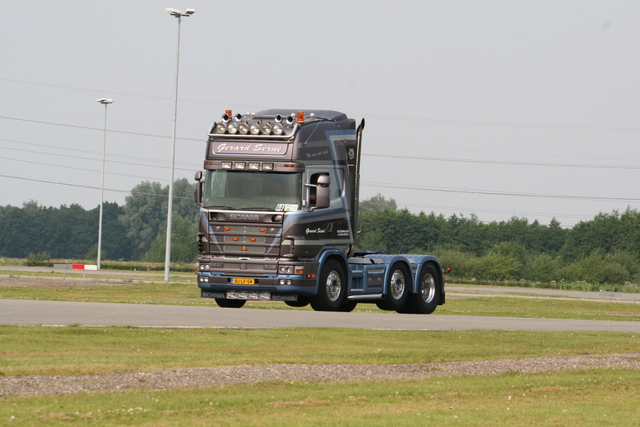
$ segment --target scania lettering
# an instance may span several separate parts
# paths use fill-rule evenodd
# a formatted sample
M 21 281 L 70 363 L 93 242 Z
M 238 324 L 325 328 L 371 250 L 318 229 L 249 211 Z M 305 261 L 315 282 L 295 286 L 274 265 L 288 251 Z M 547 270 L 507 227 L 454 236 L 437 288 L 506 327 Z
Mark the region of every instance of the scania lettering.
M 198 237 L 198 283 L 202 297 L 214 298 L 219 306 L 240 308 L 248 301 L 282 301 L 290 306 L 301 307 L 310 304 L 316 311 L 350 311 L 359 303 L 375 303 L 379 308 L 404 313 L 431 313 L 445 301 L 445 275 L 439 260 L 431 255 L 393 255 L 355 250 L 359 196 L 360 158 L 364 120 L 357 126 L 355 120 L 340 112 L 328 110 L 288 110 L 275 109 L 242 115 L 226 111 L 221 120 L 213 123 L 209 131 L 203 171 L 196 172 L 195 200 L 201 207 Z

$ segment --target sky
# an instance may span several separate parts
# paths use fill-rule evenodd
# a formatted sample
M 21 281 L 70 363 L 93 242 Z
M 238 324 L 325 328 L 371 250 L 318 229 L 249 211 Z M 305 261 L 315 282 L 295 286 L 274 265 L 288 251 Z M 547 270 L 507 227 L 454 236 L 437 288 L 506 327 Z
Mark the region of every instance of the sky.
M 271 108 L 336 110 L 367 123 L 363 137 L 361 200 L 380 194 L 412 212 L 475 216 L 482 222 L 503 221 L 516 217 L 547 224 L 555 217 L 565 228 L 615 210 L 640 209 L 640 1 L 401 1 L 347 0 L 298 1 L 111 0 L 75 1 L 70 0 L 0 1 L 6 12 L 0 30 L 0 206 L 19 206 L 32 199 L 45 207 L 78 204 L 89 210 L 99 205 L 106 108 L 95 100 L 108 97 L 115 101 L 107 107 L 104 200 L 122 205 L 132 188 L 144 180 L 169 184 L 178 32 L 178 21 L 164 10 L 195 8 L 195 15 L 181 20 L 175 177 L 190 179 L 202 166 L 208 129 L 228 109 L 242 113 Z

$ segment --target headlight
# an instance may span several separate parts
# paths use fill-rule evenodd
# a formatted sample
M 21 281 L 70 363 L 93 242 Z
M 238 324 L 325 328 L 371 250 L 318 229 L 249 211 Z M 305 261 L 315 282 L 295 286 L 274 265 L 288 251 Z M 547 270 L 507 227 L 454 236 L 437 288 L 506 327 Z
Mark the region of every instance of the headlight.
M 216 132 L 220 134 L 222 134 L 226 133 L 227 129 L 227 127 L 226 123 L 222 122 L 218 122 L 216 126 Z
M 277 123 L 273 125 L 273 134 L 276 135 L 281 135 L 283 132 L 283 128 L 281 124 L 279 123 Z
M 260 126 L 258 122 L 251 124 L 250 129 L 251 136 L 252 135 L 258 135 L 260 132 Z
M 227 129 L 228 133 L 232 134 L 236 134 L 238 130 L 238 126 L 236 123 L 232 122 L 227 125 Z
M 262 134 L 266 135 L 270 135 L 272 132 L 272 127 L 270 123 L 264 123 L 261 127 Z
M 247 135 L 249 132 L 249 127 L 247 123 L 241 123 L 238 127 L 238 133 L 242 135 Z

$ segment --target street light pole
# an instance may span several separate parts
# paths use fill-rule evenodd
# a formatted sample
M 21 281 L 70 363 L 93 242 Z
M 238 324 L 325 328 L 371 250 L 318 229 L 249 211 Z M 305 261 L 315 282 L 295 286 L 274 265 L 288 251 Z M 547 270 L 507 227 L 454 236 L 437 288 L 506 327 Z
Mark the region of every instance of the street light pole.
M 104 130 L 103 151 L 102 162 L 101 185 L 100 207 L 99 214 L 99 232 L 98 241 L 97 264 L 97 268 L 100 269 L 101 267 L 101 255 L 102 239 L 103 217 L 103 204 L 105 164 L 106 152 L 107 128 L 107 106 L 112 103 L 114 103 L 112 99 L 101 98 L 96 101 L 104 105 L 105 109 L 104 118 Z
M 165 281 L 169 282 L 170 272 L 172 217 L 174 169 L 175 161 L 175 144 L 176 136 L 177 114 L 178 92 L 179 59 L 180 57 L 180 32 L 181 18 L 190 16 L 196 11 L 193 9 L 186 9 L 184 12 L 173 8 L 166 8 L 167 12 L 178 19 L 177 48 L 176 71 L 174 99 L 174 106 L 173 129 L 171 153 L 169 188 L 168 201 L 167 228 L 165 262 Z

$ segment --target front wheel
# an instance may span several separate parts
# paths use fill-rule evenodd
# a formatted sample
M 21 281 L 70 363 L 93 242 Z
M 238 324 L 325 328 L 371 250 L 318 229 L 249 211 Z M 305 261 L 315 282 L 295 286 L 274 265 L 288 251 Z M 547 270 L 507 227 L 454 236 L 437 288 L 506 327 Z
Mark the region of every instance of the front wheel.
M 410 295 L 405 305 L 407 312 L 419 314 L 430 314 L 434 312 L 439 302 L 441 294 L 439 277 L 441 277 L 438 273 L 437 268 L 432 264 L 428 264 L 421 272 L 418 283 L 418 293 Z
M 229 299 L 217 298 L 215 300 L 217 304 L 221 307 L 226 308 L 241 308 L 246 302 L 246 300 Z
M 340 311 L 344 301 L 346 293 L 346 283 L 344 270 L 338 261 L 331 259 L 326 261 L 321 270 L 320 276 L 318 293 L 311 301 L 312 308 L 317 311 Z

